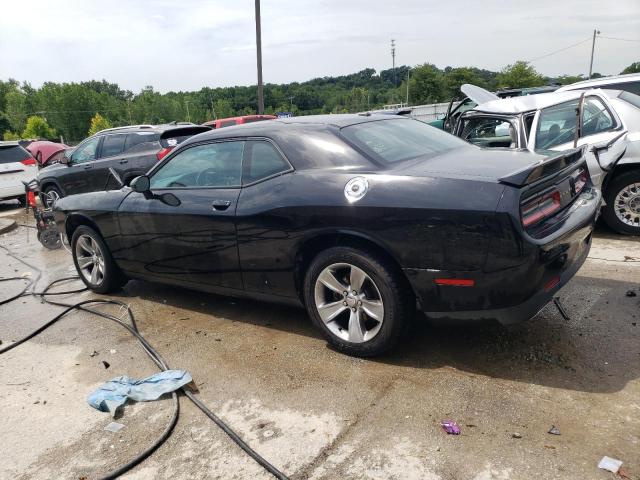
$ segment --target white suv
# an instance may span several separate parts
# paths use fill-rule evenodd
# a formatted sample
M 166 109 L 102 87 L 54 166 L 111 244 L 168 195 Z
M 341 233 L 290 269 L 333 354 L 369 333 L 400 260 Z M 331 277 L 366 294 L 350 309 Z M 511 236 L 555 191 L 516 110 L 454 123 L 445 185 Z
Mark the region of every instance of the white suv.
M 34 179 L 37 173 L 37 167 L 35 158 L 17 142 L 0 142 L 0 200 L 17 199 L 24 204 L 25 192 L 25 188 L 22 181 L 28 182 Z

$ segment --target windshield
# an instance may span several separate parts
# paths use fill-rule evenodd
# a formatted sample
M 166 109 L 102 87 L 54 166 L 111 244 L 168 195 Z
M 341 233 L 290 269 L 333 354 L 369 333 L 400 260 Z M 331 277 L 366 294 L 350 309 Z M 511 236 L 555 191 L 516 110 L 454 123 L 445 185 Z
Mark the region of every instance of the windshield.
M 392 119 L 368 122 L 345 127 L 341 131 L 345 138 L 357 146 L 375 160 L 387 164 L 392 164 L 421 156 L 433 156 L 457 148 L 468 146 L 468 144 L 456 137 L 417 120 L 396 118 Z

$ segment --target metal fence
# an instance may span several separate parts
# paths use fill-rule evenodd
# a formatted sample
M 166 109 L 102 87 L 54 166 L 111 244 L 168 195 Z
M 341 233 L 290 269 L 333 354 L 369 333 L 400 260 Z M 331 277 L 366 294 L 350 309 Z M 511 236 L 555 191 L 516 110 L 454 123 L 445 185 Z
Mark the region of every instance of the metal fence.
M 449 101 L 445 103 L 440 103 L 425 105 L 420 105 L 411 107 L 412 109 L 411 116 L 417 119 L 424 121 L 431 121 L 443 118 L 447 111 L 449 105 Z M 454 107 L 458 104 L 454 103 Z

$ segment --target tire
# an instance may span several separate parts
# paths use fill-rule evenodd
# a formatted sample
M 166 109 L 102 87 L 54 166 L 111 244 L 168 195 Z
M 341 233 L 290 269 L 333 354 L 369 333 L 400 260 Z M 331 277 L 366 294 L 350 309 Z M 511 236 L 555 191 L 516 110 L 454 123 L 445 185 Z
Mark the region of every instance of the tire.
M 640 235 L 640 170 L 631 170 L 614 177 L 608 185 L 606 189 L 605 196 L 606 205 L 603 210 L 603 217 L 608 226 L 619 233 L 629 235 Z M 625 204 L 620 203 L 621 200 L 626 200 Z
M 128 281 L 114 261 L 108 248 L 100 235 L 92 228 L 82 225 L 75 230 L 72 237 L 71 248 L 74 263 L 79 276 L 88 288 L 97 293 L 103 294 L 115 291 L 122 287 Z M 96 253 L 92 256 L 91 251 Z
M 51 208 L 53 202 L 52 201 L 59 198 L 62 198 L 63 196 L 59 189 L 55 185 L 50 185 L 45 187 L 42 194 L 41 199 L 45 208 Z
M 414 316 L 415 300 L 410 285 L 393 264 L 366 251 L 348 247 L 333 247 L 317 255 L 311 262 L 308 268 L 304 283 L 304 300 L 309 315 L 328 341 L 337 350 L 352 356 L 367 357 L 378 355 L 394 347 L 407 330 Z M 353 295 L 353 288 L 345 297 L 346 288 L 358 283 L 364 273 L 365 279 L 360 285 L 362 290 Z M 331 279 L 336 281 L 330 288 L 327 284 L 332 284 Z M 351 330 L 352 324 L 359 327 Z

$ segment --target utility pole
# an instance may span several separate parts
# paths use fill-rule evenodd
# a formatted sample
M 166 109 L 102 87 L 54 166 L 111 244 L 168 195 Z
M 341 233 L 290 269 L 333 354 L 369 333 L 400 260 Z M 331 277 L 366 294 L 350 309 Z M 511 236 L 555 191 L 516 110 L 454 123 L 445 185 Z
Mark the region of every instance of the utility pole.
M 408 107 L 409 103 L 409 89 L 410 71 L 410 67 L 407 71 L 407 77 L 406 96 L 406 104 Z
M 391 39 L 391 49 L 392 61 L 393 79 L 394 89 L 396 86 L 396 80 L 395 61 L 395 49 L 396 51 L 395 44 L 395 39 Z
M 215 112 L 214 103 L 211 95 L 209 93 L 209 97 L 212 110 L 212 114 L 214 118 L 212 119 L 217 120 L 217 116 Z
M 589 74 L 588 78 L 591 79 L 593 66 L 594 53 L 595 47 L 596 35 L 601 33 L 600 32 L 600 31 L 596 29 L 594 29 L 593 34 L 592 46 L 590 63 Z
M 260 5 L 260 0 L 255 0 L 255 11 L 256 33 L 257 61 L 258 89 L 258 114 L 264 114 L 264 94 L 263 89 L 262 66 L 261 32 Z
M 187 100 L 185 100 L 186 107 L 187 113 L 187 117 L 188 117 L 187 121 L 190 122 L 189 104 L 189 101 Z

